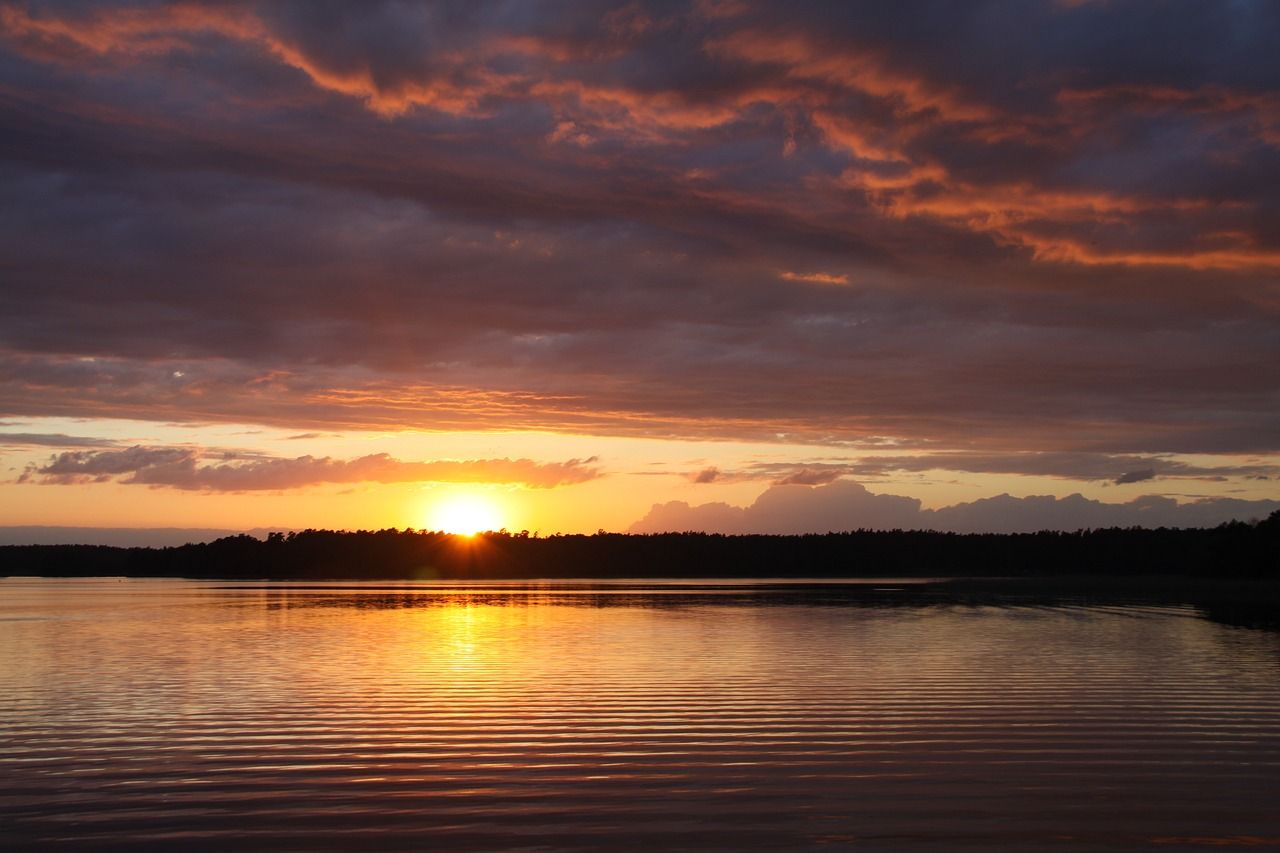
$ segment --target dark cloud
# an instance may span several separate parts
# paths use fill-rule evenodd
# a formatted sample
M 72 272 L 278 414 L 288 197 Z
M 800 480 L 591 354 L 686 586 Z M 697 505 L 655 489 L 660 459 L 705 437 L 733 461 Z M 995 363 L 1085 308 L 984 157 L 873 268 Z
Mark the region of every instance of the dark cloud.
M 829 467 L 825 468 L 804 467 L 793 471 L 780 478 L 775 482 L 779 485 L 804 485 L 811 486 L 829 483 L 840 477 L 840 472 Z
M 0 3 L 0 413 L 264 423 L 305 431 L 392 427 L 540 429 L 722 438 L 893 439 L 906 448 L 1117 455 L 1280 451 L 1280 211 L 1273 178 L 1280 170 L 1280 14 L 1268 4 L 744 4 L 732 14 L 710 14 L 708 4 L 107 3 Z M 1113 480 L 1142 469 L 1178 476 L 1168 462 L 1076 467 L 1091 479 Z
M 749 533 L 796 534 L 863 529 L 927 529 L 957 532 L 1025 532 L 1113 527 L 1208 527 L 1232 520 L 1255 520 L 1280 509 L 1280 501 L 1209 498 L 1183 503 L 1161 496 L 1143 496 L 1126 503 L 1108 504 L 1075 494 L 1064 498 L 1045 496 L 1012 497 L 1007 494 L 934 510 L 922 509 L 918 499 L 873 493 L 854 481 L 838 480 L 822 486 L 776 485 L 766 490 L 747 508 L 721 503 L 694 505 L 679 501 L 654 505 L 646 516 L 631 526 L 630 533 L 700 531 L 730 534 Z
M 118 476 L 128 475 L 130 481 L 136 480 L 139 475 L 146 476 L 148 472 L 166 472 L 195 471 L 197 451 L 184 448 L 153 448 L 134 446 L 119 450 L 85 451 L 69 451 L 55 455 L 46 465 L 29 467 L 18 481 L 52 484 L 75 484 L 91 482 L 106 482 Z
M 1125 472 L 1115 479 L 1115 484 L 1120 485 L 1147 481 L 1153 479 L 1157 476 L 1154 468 L 1146 468 L 1137 470 Z
M 20 448 L 27 447 L 43 447 L 66 448 L 78 447 L 89 448 L 102 448 L 115 446 L 116 442 L 108 439 L 60 434 L 6 433 L 0 433 L 0 447 Z
M 426 481 L 476 483 L 513 483 L 532 488 L 549 488 L 583 482 L 600 476 L 595 457 L 558 463 L 540 463 L 527 459 L 401 461 L 382 453 L 346 460 L 308 456 L 281 458 L 253 455 L 245 458 L 223 453 L 221 461 L 204 462 L 207 454 L 218 460 L 219 454 L 208 454 L 192 448 L 136 446 L 120 450 L 70 451 L 58 454 L 43 465 L 32 465 L 18 481 L 51 485 L 71 485 L 115 480 L 122 483 L 190 490 L 228 492 L 295 489 L 322 484 L 372 482 L 386 483 Z

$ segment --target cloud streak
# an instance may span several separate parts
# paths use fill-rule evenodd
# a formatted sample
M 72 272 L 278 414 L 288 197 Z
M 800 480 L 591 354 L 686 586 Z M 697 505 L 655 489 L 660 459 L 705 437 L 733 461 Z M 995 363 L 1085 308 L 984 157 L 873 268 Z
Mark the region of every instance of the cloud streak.
M 28 467 L 18 482 L 48 485 L 74 485 L 109 482 L 193 491 L 220 492 L 283 491 L 329 484 L 350 483 L 445 482 L 458 483 L 500 483 L 542 489 L 581 483 L 601 476 L 595 458 L 543 464 L 527 459 L 401 461 L 383 453 L 346 460 L 306 455 L 293 458 L 255 458 L 205 462 L 201 450 L 178 447 L 146 447 L 140 445 L 118 450 L 69 451 L 55 455 L 45 464 Z
M 813 486 L 846 476 L 863 477 L 935 471 L 1046 477 L 1080 481 L 1109 482 L 1120 485 L 1149 481 L 1159 478 L 1218 480 L 1227 477 L 1273 476 L 1280 472 L 1280 465 L 1270 462 L 1241 463 L 1216 465 L 1199 464 L 1170 456 L 1115 454 L 1074 451 L 1004 453 L 970 452 L 922 453 L 910 455 L 886 455 L 866 456 L 851 460 L 819 461 L 804 463 L 757 463 L 739 472 L 717 472 L 722 476 L 772 481 L 776 484 L 796 483 Z
M 75 436 L 57 433 L 48 434 L 42 433 L 16 433 L 0 432 L 0 447 L 15 448 L 36 448 L 43 447 L 66 448 L 76 447 L 85 448 L 103 448 L 115 446 L 114 440 L 83 436 Z

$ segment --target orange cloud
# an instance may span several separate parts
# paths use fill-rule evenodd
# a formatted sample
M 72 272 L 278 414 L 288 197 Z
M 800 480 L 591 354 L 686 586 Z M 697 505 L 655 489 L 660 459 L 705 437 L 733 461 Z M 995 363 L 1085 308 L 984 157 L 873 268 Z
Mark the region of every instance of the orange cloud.
M 1191 198 L 1179 199 L 1144 198 L 1092 190 L 1047 189 L 1030 184 L 979 185 L 956 181 L 939 164 L 929 164 L 886 175 L 871 169 L 848 168 L 839 178 L 840 185 L 864 190 L 881 211 L 892 218 L 927 217 L 975 232 L 990 234 L 1002 244 L 1029 248 L 1037 261 L 1091 265 L 1170 266 L 1196 270 L 1236 270 L 1280 267 L 1280 252 L 1257 247 L 1251 234 L 1241 231 L 1217 232 L 1217 245 L 1190 245 L 1176 252 L 1139 247 L 1109 251 L 1093 248 L 1078 238 L 1045 235 L 1045 227 L 1113 225 L 1122 228 L 1139 224 L 1144 216 L 1192 216 L 1232 209 L 1232 205 Z
M 164 53 L 191 47 L 191 36 L 209 32 L 237 41 L 254 43 L 286 65 L 303 72 L 318 88 L 364 100 L 371 110 L 385 116 L 397 115 L 416 105 L 454 114 L 474 112 L 480 99 L 515 82 L 513 76 L 496 74 L 472 63 L 477 57 L 458 54 L 451 57 L 456 66 L 468 65 L 469 73 L 465 84 L 448 80 L 406 81 L 383 87 L 375 80 L 372 68 L 339 71 L 325 67 L 298 47 L 276 34 L 261 20 L 247 11 L 179 3 L 158 9 L 115 9 L 84 18 L 35 17 L 16 7 L 0 6 L 0 32 L 26 48 L 26 52 L 48 59 L 57 58 L 58 48 L 68 46 L 98 54 L 115 54 L 130 58 Z M 488 53 L 522 47 L 506 41 L 494 40 Z
M 811 114 L 811 121 L 823 134 L 829 145 L 835 148 L 846 150 L 859 159 L 897 164 L 907 162 L 907 158 L 898 145 L 887 145 L 878 137 L 886 134 L 876 133 L 869 127 L 833 113 L 819 110 Z
M 740 115 L 737 105 L 711 104 L 693 104 L 674 92 L 641 93 L 624 88 L 597 85 L 581 80 L 547 80 L 531 84 L 528 94 L 552 104 L 565 116 L 573 116 L 576 124 L 621 132 L 630 132 L 652 140 L 661 131 L 701 130 L 724 124 Z
M 1201 86 L 1194 89 L 1149 85 L 1118 84 L 1108 86 L 1080 89 L 1067 88 L 1059 92 L 1056 100 L 1065 107 L 1074 110 L 1101 108 L 1112 110 L 1119 106 L 1126 109 L 1153 112 L 1175 111 L 1212 116 L 1244 115 L 1252 118 L 1259 138 L 1273 145 L 1280 145 L 1280 96 L 1273 92 L 1255 92 L 1214 85 Z
M 824 45 L 806 36 L 750 31 L 741 31 L 707 43 L 706 49 L 712 54 L 755 63 L 780 65 L 788 79 L 824 83 L 881 98 L 892 104 L 899 119 L 929 119 L 954 122 L 983 121 L 995 118 L 998 114 L 987 106 L 970 101 L 959 94 L 924 79 L 891 69 L 883 56 L 874 49 Z M 816 91 L 812 97 L 822 98 Z
M 118 53 L 128 55 L 142 55 L 164 53 L 189 45 L 188 36 L 196 32 L 211 31 L 237 38 L 250 38 L 261 31 L 261 26 L 251 19 L 234 15 L 229 11 L 179 3 L 156 9 L 118 9 L 84 18 L 37 17 L 16 6 L 0 6 L 0 32 L 33 54 L 49 58 L 60 50 L 70 47 L 99 54 Z
M 1178 267 L 1195 270 L 1213 270 L 1236 271 L 1280 268 L 1280 252 L 1248 248 L 1228 249 L 1189 249 L 1179 252 L 1131 251 L 1106 252 L 1099 251 L 1077 241 L 1061 239 L 1044 239 L 1023 235 L 1018 241 L 1034 250 L 1034 257 L 1039 260 L 1095 265 L 1152 266 Z
M 783 280 L 790 281 L 834 285 L 846 285 L 850 282 L 846 274 L 835 274 L 819 272 L 801 273 L 790 271 L 781 271 L 778 276 Z
M 584 58 L 570 45 L 528 36 L 495 35 L 464 51 L 434 54 L 431 60 L 449 71 L 421 79 L 378 80 L 371 66 L 339 69 L 329 66 L 277 33 L 249 11 L 179 4 L 156 10 L 107 10 L 85 18 L 36 17 L 16 7 L 0 6 L 0 32 L 42 59 L 59 59 L 57 45 L 69 45 L 79 50 L 134 58 L 192 47 L 192 36 L 210 32 L 234 40 L 255 44 L 283 64 L 302 72 L 316 88 L 362 100 L 370 110 L 384 117 L 396 117 L 417 106 L 455 115 L 481 114 L 481 103 L 490 96 L 541 99 L 553 107 L 565 132 L 554 133 L 551 140 L 589 144 L 593 130 L 626 134 L 640 140 L 655 141 L 667 132 L 705 129 L 729 122 L 740 114 L 743 102 L 692 103 L 675 91 L 643 92 L 571 78 L 557 79 L 553 73 L 556 65 Z M 524 56 L 542 63 L 531 70 L 500 73 L 491 68 L 488 61 L 504 56 Z

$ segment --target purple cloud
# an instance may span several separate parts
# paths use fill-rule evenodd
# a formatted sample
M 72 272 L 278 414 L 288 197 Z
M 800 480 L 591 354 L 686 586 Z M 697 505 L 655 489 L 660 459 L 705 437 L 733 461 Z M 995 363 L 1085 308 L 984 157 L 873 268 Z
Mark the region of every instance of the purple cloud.
M 844 479 L 820 486 L 774 485 L 746 508 L 722 503 L 694 505 L 679 501 L 654 505 L 645 517 L 629 527 L 632 533 L 686 532 L 799 534 L 864 529 L 924 529 L 964 533 L 983 532 L 1009 533 L 1115 527 L 1209 527 L 1233 520 L 1256 520 L 1280 509 L 1280 501 L 1212 498 L 1183 503 L 1161 496 L 1142 496 L 1126 503 L 1108 504 L 1075 494 L 1064 498 L 1049 496 L 1012 497 L 1007 494 L 932 510 L 922 509 L 919 499 L 870 492 L 863 485 Z
M 601 476 L 594 457 L 557 463 L 540 463 L 527 459 L 401 461 L 382 453 L 346 460 L 308 456 L 292 458 L 256 457 L 226 461 L 204 462 L 200 449 L 133 446 L 123 450 L 69 451 L 54 456 L 47 464 L 30 466 L 19 481 L 57 486 L 116 480 L 122 483 L 189 490 L 227 492 L 298 489 L 327 483 L 400 482 L 514 483 L 531 488 L 549 488 L 583 482 Z

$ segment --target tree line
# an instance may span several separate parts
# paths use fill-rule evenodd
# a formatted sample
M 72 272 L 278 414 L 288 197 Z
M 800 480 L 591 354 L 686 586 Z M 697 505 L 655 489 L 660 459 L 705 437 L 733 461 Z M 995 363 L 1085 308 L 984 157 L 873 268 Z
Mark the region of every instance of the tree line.
M 1154 574 L 1214 578 L 1280 578 L 1280 511 L 1257 523 L 1233 522 L 1206 529 L 1120 528 L 1017 534 L 960 534 L 929 531 L 863 530 L 807 535 L 726 535 L 698 533 L 558 535 L 542 537 L 499 531 L 467 537 L 439 532 L 391 529 L 347 532 L 320 530 L 270 534 L 265 540 L 242 534 L 173 548 L 132 548 L 80 545 L 0 546 L 0 575 L 181 577 L 237 579 L 370 579 L 707 578 L 1028 577 L 1067 575 L 1137 576 Z

